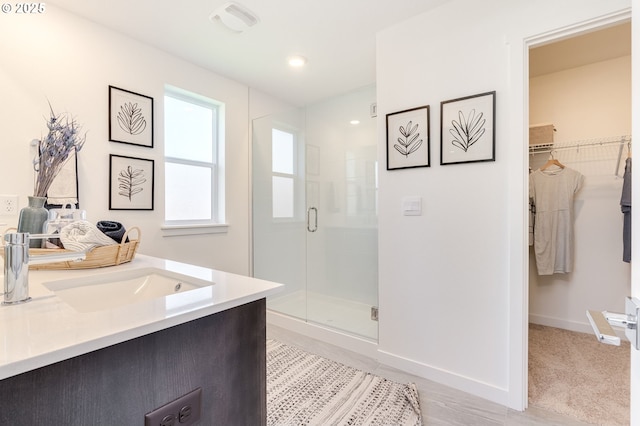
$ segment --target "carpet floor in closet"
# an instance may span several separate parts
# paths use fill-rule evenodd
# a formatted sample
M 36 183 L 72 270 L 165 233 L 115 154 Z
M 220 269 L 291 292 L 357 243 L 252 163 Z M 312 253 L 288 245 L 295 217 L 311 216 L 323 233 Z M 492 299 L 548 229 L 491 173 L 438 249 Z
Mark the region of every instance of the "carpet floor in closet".
M 630 366 L 629 341 L 622 341 L 620 347 L 599 343 L 594 334 L 587 334 L 534 324 L 529 325 L 529 405 L 541 408 L 578 419 L 591 424 L 618 426 L 629 425 L 630 396 L 629 389 Z

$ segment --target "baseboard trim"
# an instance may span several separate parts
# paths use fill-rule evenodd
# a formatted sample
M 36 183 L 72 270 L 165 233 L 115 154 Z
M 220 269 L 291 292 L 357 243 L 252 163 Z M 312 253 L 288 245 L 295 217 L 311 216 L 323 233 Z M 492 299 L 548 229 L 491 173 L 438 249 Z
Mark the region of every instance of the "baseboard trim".
M 485 383 L 416 361 L 399 356 L 382 350 L 378 350 L 379 358 L 379 362 L 406 372 L 476 396 L 504 406 L 508 406 L 509 398 L 509 393 L 507 389 L 501 388 L 491 384 Z
M 574 331 L 581 333 L 593 334 L 593 329 L 588 322 L 583 322 L 571 321 L 560 318 L 549 317 L 542 315 L 529 314 L 529 323 L 533 324 L 542 325 L 549 327 L 561 328 L 564 330 Z M 624 338 L 624 330 L 614 327 L 613 329 L 620 338 Z M 585 319 L 587 318 L 587 314 L 585 312 Z
M 580 322 L 546 316 L 543 315 L 529 314 L 529 323 L 552 327 L 589 334 L 593 334 L 594 332 L 589 322 Z M 614 330 L 618 336 L 618 337 L 625 338 L 624 331 L 625 330 L 614 327 Z M 585 319 L 587 318 L 585 312 Z
M 267 323 L 358 353 L 373 359 L 383 364 L 406 372 L 470 394 L 504 406 L 508 406 L 509 394 L 507 390 L 444 370 L 437 368 L 384 351 L 380 350 L 377 343 L 372 341 L 350 335 L 331 329 L 269 310 L 267 310 Z
M 558 328 L 573 331 L 585 333 L 591 333 L 592 329 L 590 325 L 586 320 L 587 318 L 585 312 L 585 322 L 572 321 L 564 319 L 546 316 L 543 315 L 529 314 L 529 322 L 534 324 Z
M 377 346 L 377 342 L 355 336 L 333 329 L 316 324 L 307 322 L 302 320 L 267 309 L 267 323 L 272 324 L 303 335 L 358 353 L 377 360 L 378 356 Z

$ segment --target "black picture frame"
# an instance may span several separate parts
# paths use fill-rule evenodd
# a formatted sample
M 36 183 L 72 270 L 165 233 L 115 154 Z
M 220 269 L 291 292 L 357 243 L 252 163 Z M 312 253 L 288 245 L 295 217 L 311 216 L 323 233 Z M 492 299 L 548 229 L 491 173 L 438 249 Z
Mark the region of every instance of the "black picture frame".
M 154 210 L 154 160 L 110 154 L 109 163 L 109 210 Z
M 430 167 L 430 106 L 427 105 L 387 114 L 386 115 L 387 147 L 387 170 L 401 169 L 423 167 Z
M 149 148 L 153 148 L 154 144 L 154 99 L 151 97 L 109 85 L 109 141 L 141 146 Z
M 440 165 L 481 162 L 495 161 L 495 123 L 496 91 L 482 93 L 441 102 Z

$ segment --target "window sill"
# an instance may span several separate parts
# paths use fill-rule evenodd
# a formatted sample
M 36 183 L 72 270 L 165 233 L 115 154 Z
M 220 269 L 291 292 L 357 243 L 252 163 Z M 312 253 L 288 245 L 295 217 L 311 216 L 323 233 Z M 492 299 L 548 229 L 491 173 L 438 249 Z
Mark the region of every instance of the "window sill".
M 204 224 L 182 225 L 168 225 L 164 224 L 161 228 L 164 237 L 184 236 L 210 234 L 220 234 L 228 232 L 228 224 Z

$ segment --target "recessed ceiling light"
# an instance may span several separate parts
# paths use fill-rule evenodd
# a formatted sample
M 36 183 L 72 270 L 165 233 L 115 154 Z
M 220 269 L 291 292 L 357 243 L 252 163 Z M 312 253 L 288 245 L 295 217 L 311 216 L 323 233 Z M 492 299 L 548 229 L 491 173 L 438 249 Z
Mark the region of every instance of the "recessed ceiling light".
M 305 57 L 298 55 L 293 55 L 288 58 L 288 64 L 292 67 L 302 67 L 306 64 L 307 60 Z
M 360 121 L 358 120 L 352 120 L 351 119 L 350 124 L 355 125 L 361 124 L 360 123 Z

